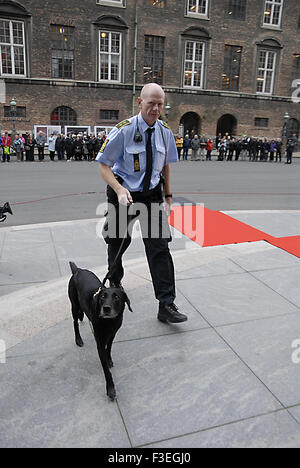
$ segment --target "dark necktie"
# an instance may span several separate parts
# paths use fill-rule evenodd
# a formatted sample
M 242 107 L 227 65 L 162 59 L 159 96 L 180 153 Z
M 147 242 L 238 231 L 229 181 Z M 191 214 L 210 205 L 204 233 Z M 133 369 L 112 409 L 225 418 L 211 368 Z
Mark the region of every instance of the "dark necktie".
M 152 134 L 154 130 L 153 128 L 149 128 L 146 130 L 147 134 L 146 155 L 146 170 L 143 185 L 143 193 L 147 193 L 149 192 L 150 184 L 152 174 L 152 170 L 153 160 L 152 162 L 153 157 L 151 139 Z

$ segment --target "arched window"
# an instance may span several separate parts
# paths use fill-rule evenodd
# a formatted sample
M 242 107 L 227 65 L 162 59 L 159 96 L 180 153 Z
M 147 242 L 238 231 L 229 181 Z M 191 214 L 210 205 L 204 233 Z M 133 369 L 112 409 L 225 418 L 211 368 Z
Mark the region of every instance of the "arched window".
M 287 125 L 287 138 L 291 138 L 295 133 L 296 136 L 298 140 L 299 138 L 299 133 L 300 125 L 298 120 L 292 118 L 288 120 Z
M 233 115 L 229 114 L 226 114 L 219 118 L 219 119 L 217 123 L 217 128 L 216 133 L 217 137 L 221 133 L 222 137 L 227 133 L 231 136 L 235 136 L 237 133 L 237 120 Z
M 75 111 L 71 108 L 66 106 L 60 106 L 53 110 L 52 114 L 51 115 L 51 125 L 61 125 L 62 127 L 67 126 L 76 126 L 77 124 L 77 115 Z

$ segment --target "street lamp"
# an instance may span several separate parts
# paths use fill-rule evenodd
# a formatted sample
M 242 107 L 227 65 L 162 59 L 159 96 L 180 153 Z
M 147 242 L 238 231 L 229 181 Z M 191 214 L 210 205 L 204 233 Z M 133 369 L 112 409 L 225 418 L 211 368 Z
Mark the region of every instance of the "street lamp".
M 284 122 L 282 135 L 283 145 L 283 151 L 285 152 L 287 144 L 287 124 L 290 118 L 290 117 L 287 111 L 284 116 Z
M 17 104 L 15 98 L 13 97 L 10 103 L 10 105 L 11 115 L 13 128 L 12 129 L 13 133 L 17 132 L 16 131 L 15 123 L 16 121 L 16 112 Z
M 171 107 L 168 102 L 165 107 L 165 113 L 166 119 L 166 123 L 168 123 L 169 112 L 171 109 Z

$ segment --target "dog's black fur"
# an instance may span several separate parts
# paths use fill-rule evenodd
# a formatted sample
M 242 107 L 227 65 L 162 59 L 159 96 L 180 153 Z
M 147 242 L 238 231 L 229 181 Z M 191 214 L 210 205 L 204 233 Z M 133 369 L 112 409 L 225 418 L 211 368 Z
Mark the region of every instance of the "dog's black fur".
M 73 274 L 69 283 L 68 293 L 71 302 L 75 336 L 75 342 L 80 348 L 84 345 L 79 330 L 78 320 L 82 321 L 85 313 L 92 325 L 99 356 L 103 369 L 106 381 L 106 386 L 107 394 L 112 401 L 116 398 L 116 392 L 112 376 L 109 368 L 113 367 L 113 363 L 111 357 L 111 350 L 113 341 L 117 332 L 120 328 L 122 324 L 124 308 L 126 303 L 130 311 L 132 311 L 128 297 L 123 288 L 119 288 L 105 287 L 94 273 L 88 270 L 79 269 L 73 262 L 69 262 Z

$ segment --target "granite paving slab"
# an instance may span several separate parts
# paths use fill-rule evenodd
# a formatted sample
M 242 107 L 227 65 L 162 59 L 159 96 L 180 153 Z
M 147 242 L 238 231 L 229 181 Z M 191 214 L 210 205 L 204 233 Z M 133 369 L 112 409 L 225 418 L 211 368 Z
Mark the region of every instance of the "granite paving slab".
M 289 314 L 279 317 L 274 317 L 263 320 L 259 320 L 222 327 L 217 327 L 217 331 L 238 355 L 252 370 L 258 377 L 285 406 L 300 405 L 299 377 L 300 367 L 292 361 L 292 356 L 295 349 L 291 346 L 295 340 L 300 339 L 300 310 L 294 314 Z
M 213 330 L 207 329 L 148 339 L 116 343 L 114 348 L 115 376 L 118 392 L 118 401 L 132 444 L 137 446 L 156 442 L 206 428 L 279 409 L 281 405 L 220 338 Z
M 67 320 L 16 346 L 7 352 L 7 363 L 0 365 L 0 390 L 1 394 L 0 407 L 1 418 L 0 423 L 0 447 L 28 448 L 33 447 L 98 447 L 114 448 L 131 446 L 116 403 L 111 403 L 106 397 L 104 380 L 93 337 L 90 338 L 90 345 L 81 349 L 76 346 L 73 340 L 72 320 Z
M 295 266 L 289 268 L 279 269 L 275 269 L 271 271 L 267 271 L 253 272 L 252 275 L 271 288 L 279 294 L 298 307 L 300 307 L 300 267 L 295 265 Z
M 196 308 L 199 312 L 210 324 L 214 326 L 257 319 L 267 317 L 298 312 L 297 307 L 255 278 L 251 274 L 246 273 L 230 274 L 223 276 L 218 276 L 202 278 L 198 278 L 191 282 L 190 280 L 177 280 L 177 288 Z
M 178 438 L 169 440 L 155 444 L 154 448 L 176 448 L 180 449 L 189 448 L 300 448 L 300 426 L 290 415 L 287 411 L 279 411 L 274 413 L 260 416 L 192 434 Z

